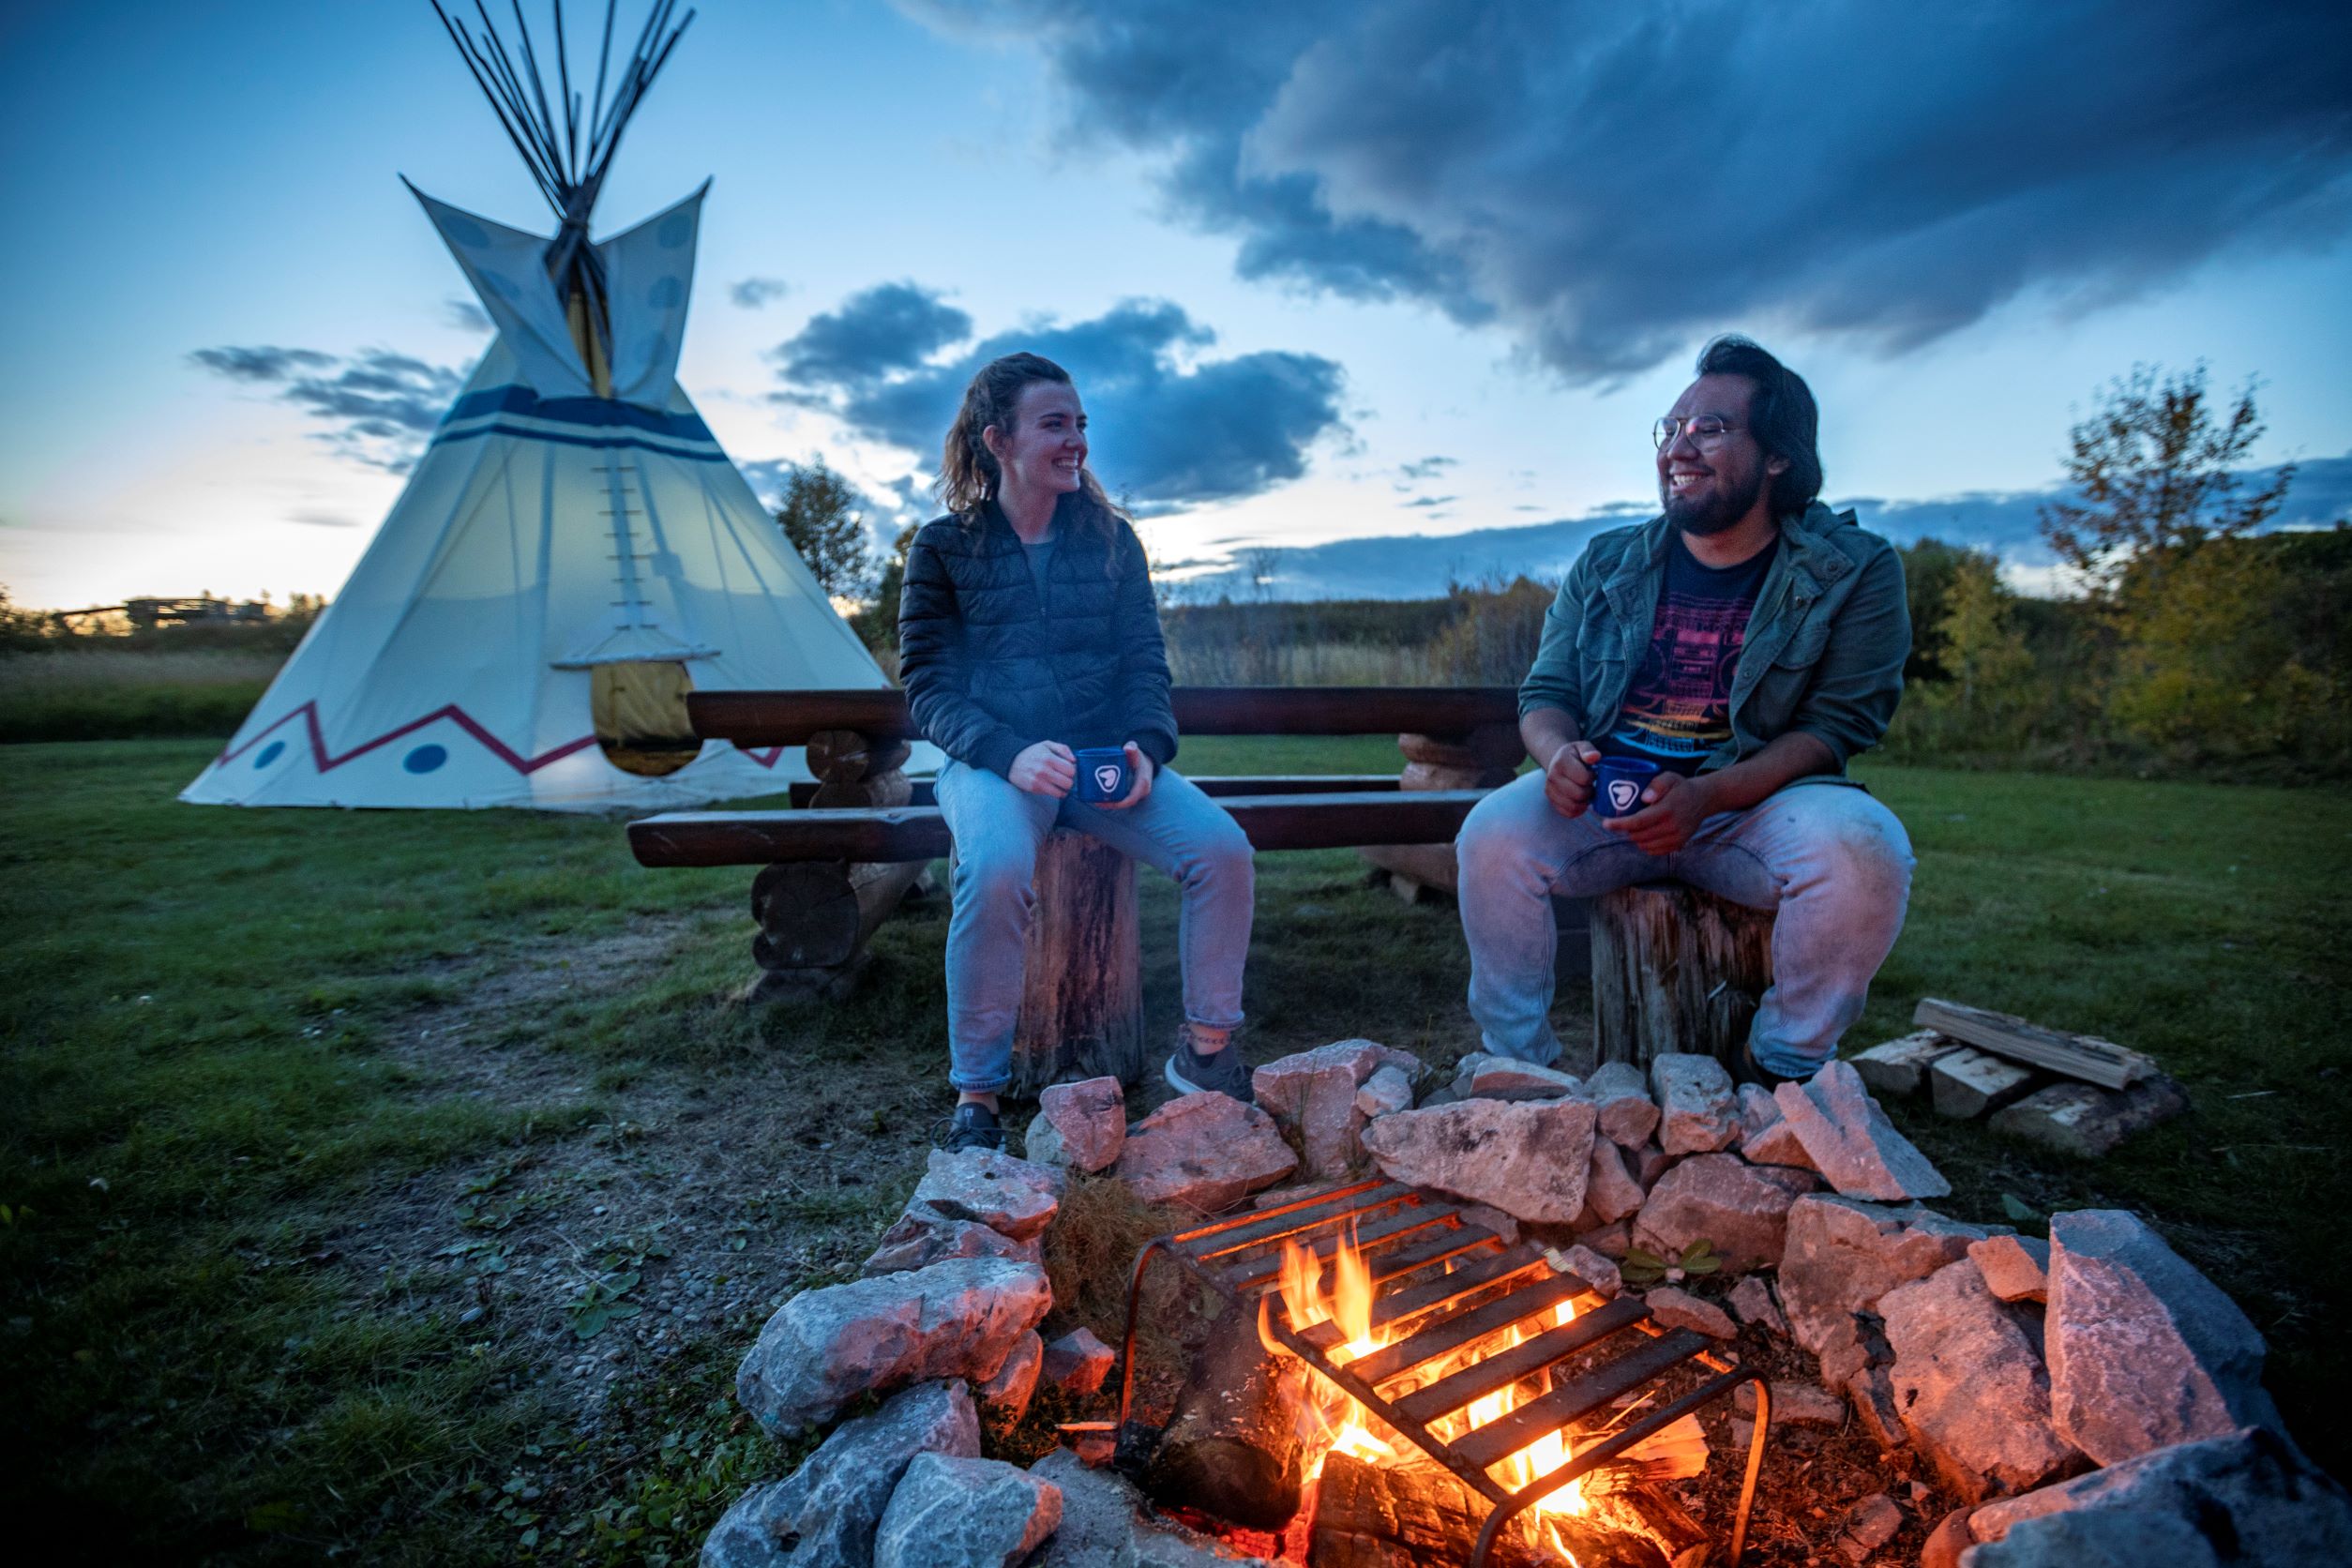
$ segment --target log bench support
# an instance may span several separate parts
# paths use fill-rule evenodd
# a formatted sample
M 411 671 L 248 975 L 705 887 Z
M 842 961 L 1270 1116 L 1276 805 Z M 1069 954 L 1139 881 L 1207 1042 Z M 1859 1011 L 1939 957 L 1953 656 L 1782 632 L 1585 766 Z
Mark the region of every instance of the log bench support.
M 1401 791 L 1489 791 L 1509 782 L 1526 752 L 1515 724 L 1494 723 L 1478 727 L 1465 734 L 1440 736 L 1411 732 L 1398 733 L 1397 744 L 1407 761 L 1397 785 Z M 1458 890 L 1457 864 L 1452 842 L 1433 844 L 1368 846 L 1358 852 L 1372 865 L 1387 873 L 1392 890 L 1407 903 L 1417 902 L 1424 892 L 1433 890 L 1453 897 Z
M 1109 1075 L 1133 1087 L 1148 1070 L 1141 994 L 1139 925 L 1136 865 L 1128 856 L 1082 834 L 1061 828 L 1050 835 L 1040 851 L 1034 877 L 1036 906 L 1026 940 L 1023 991 L 1014 1044 L 1012 1081 L 1005 1093 L 1026 1100 L 1055 1082 Z
M 755 877 L 752 890 L 753 957 L 760 971 L 742 994 L 742 1001 L 757 1003 L 821 997 L 834 1000 L 845 995 L 867 960 L 867 942 L 926 870 L 921 862 L 866 864 L 838 861 L 772 863 Z M 862 808 L 905 807 L 913 790 L 902 768 L 912 750 L 905 739 L 832 729 L 812 734 L 807 742 L 807 762 L 818 782 L 810 804 L 817 808 Z
M 1729 1069 L 1736 1063 L 1762 994 L 1772 985 L 1772 912 L 1750 909 L 1681 883 L 1646 883 L 1615 891 L 1591 901 L 1591 955 L 1596 1063 L 1623 1060 L 1645 1068 L 1656 1055 L 1681 1052 L 1714 1056 Z

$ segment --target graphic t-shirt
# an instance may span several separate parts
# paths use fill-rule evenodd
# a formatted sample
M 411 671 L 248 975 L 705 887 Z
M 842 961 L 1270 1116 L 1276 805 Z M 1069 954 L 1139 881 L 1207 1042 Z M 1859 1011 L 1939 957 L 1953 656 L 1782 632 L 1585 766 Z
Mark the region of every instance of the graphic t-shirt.
M 1679 532 L 1673 535 L 1647 655 L 1631 684 L 1616 725 L 1600 746 L 1605 754 L 1646 759 L 1678 774 L 1694 775 L 1708 756 L 1730 737 L 1729 695 L 1755 602 L 1779 548 L 1778 539 L 1744 563 L 1714 569 L 1696 560 Z

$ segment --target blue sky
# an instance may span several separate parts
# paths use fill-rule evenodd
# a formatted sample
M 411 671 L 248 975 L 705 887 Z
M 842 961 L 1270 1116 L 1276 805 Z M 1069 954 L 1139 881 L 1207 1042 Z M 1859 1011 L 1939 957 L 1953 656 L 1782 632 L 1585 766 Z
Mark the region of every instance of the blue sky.
M 1830 497 L 1874 500 L 1887 528 L 1981 537 L 2033 580 L 2030 496 L 2055 483 L 2068 423 L 2133 363 L 2208 364 L 2217 387 L 2264 378 L 2265 460 L 2310 464 L 2301 507 L 2341 516 L 2352 447 L 2352 23 L 2341 6 L 1986 5 L 1947 31 L 1883 6 L 1505 7 L 1434 1 L 708 1 L 631 130 L 599 207 L 601 233 L 628 225 L 712 178 L 682 381 L 754 479 L 822 455 L 890 509 L 919 506 L 944 399 L 975 356 L 1029 341 L 1065 353 L 1095 414 L 1096 469 L 1136 502 L 1156 555 L 1206 569 L 1244 545 L 1285 548 L 1285 590 L 1434 591 L 1448 570 L 1555 569 L 1594 519 L 1652 495 L 1647 430 L 1712 331 L 1751 331 L 1809 377 L 1821 401 Z M 397 176 L 461 207 L 544 230 L 548 214 L 423 3 L 126 4 L 0 11 L 0 189 L 14 242 L 1 250 L 0 580 L 20 603 L 78 606 L 139 593 L 334 591 L 396 494 L 413 430 L 367 435 L 339 393 L 361 380 L 423 407 L 481 351 L 462 279 Z M 227 350 L 311 354 L 309 385 L 220 373 Z

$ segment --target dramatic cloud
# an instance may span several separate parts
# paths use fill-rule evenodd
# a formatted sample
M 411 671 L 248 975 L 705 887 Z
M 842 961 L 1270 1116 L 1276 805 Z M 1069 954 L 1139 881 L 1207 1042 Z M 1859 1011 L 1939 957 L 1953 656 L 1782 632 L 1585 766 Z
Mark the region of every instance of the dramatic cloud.
M 1042 354 L 1069 369 L 1087 406 L 1093 437 L 1091 463 L 1110 492 L 1147 511 L 1258 494 L 1304 475 L 1312 444 L 1341 430 L 1342 367 L 1318 355 L 1274 351 L 1204 359 L 1215 335 L 1169 301 L 1130 300 L 1088 322 L 1039 324 L 969 343 L 970 319 L 912 283 L 866 290 L 775 352 L 792 390 L 777 396 L 830 409 L 861 434 L 927 457 L 936 450 L 974 370 L 995 357 L 1022 349 Z
M 1559 581 L 1595 533 L 1646 520 L 1656 511 L 1654 501 L 1603 505 L 1579 518 L 1439 535 L 1403 535 L 1346 539 L 1319 545 L 1271 550 L 1278 596 L 1300 599 L 1425 597 L 1445 581 L 1499 582 L 1524 576 L 1547 584 Z M 2039 535 L 2039 508 L 2064 492 L 2053 490 L 2011 493 L 1979 493 L 1922 500 L 1833 499 L 1831 506 L 1856 511 L 1860 524 L 1901 545 L 1930 537 L 1986 550 L 2032 576 L 2055 562 Z M 2352 517 L 2352 454 L 2300 463 L 2274 527 L 2326 527 Z M 1255 590 L 1248 562 L 1238 557 L 1222 570 L 1187 578 L 1181 591 L 1188 598 L 1244 597 Z M 2268 468 L 2242 475 L 2249 488 L 2261 485 L 2276 474 Z
M 894 371 L 913 370 L 933 354 L 970 336 L 973 323 L 964 311 L 944 303 L 939 294 L 904 281 L 878 285 L 851 297 L 837 310 L 816 315 L 794 336 L 772 352 L 788 382 L 823 387 L 865 384 Z
M 461 330 L 480 334 L 488 334 L 493 330 L 494 324 L 486 311 L 473 300 L 452 296 L 445 301 L 445 316 L 448 324 Z
M 1785 7 L 1707 0 L 1671 6 L 1467 5 L 1440 0 L 898 0 L 911 12 L 953 34 L 1041 51 L 1068 104 L 1071 143 L 1123 145 L 1160 158 L 1162 188 L 1177 218 L 1238 238 L 1240 273 L 1350 297 L 1422 300 L 1468 324 L 1491 321 L 1570 381 L 1611 381 L 1651 368 L 1724 327 L 1839 333 L 1891 353 L 1954 330 L 2028 292 L 2080 309 L 2166 284 L 2212 256 L 2326 244 L 2352 221 L 2352 10 L 2338 0 L 2289 0 L 2253 8 L 2214 0 L 2000 0 L 1942 11 L 1849 0 Z
M 744 309 L 759 309 L 774 300 L 783 297 L 789 291 L 789 285 L 781 279 L 761 277 L 754 277 L 739 280 L 729 286 L 728 294 L 732 304 Z
M 276 384 L 278 398 L 301 409 L 328 427 L 319 437 L 339 456 L 388 472 L 406 473 L 450 404 L 463 380 L 460 371 L 385 350 L 368 350 L 346 359 L 314 350 L 230 346 L 196 350 L 188 356 L 200 366 L 241 383 Z

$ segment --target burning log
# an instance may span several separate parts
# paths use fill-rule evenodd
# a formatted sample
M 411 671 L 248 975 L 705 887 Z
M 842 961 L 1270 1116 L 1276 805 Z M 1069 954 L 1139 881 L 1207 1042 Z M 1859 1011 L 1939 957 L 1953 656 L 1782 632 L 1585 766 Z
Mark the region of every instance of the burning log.
M 1298 1511 L 1304 1484 L 1304 1445 L 1297 1421 L 1309 1373 L 1302 1361 L 1267 1355 L 1253 1322 L 1229 1310 L 1215 1326 L 1197 1358 L 1143 1481 L 1151 1497 L 1165 1504 L 1199 1509 L 1238 1525 L 1277 1530 Z
M 1318 1486 L 1307 1568 L 1466 1568 L 1492 1505 L 1452 1474 L 1426 1461 L 1378 1465 L 1337 1452 L 1328 1456 Z M 1656 1545 L 1633 1495 L 1607 1493 L 1592 1499 L 1586 1513 L 1574 1516 L 1523 1515 L 1502 1530 L 1488 1559 L 1491 1568 L 1561 1568 L 1571 1551 L 1579 1568 L 1666 1568 L 1670 1560 Z

